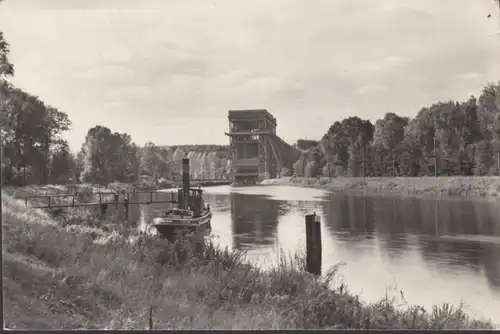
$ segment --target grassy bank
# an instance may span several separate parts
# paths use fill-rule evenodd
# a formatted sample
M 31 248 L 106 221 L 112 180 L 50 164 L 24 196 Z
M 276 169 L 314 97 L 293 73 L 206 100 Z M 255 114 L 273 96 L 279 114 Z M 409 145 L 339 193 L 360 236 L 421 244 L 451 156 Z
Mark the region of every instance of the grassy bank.
M 392 194 L 408 196 L 446 195 L 476 197 L 496 197 L 500 195 L 500 177 L 496 176 L 490 177 L 426 177 L 414 178 L 406 177 L 396 178 L 398 177 L 362 178 L 341 177 L 333 178 L 315 178 L 289 177 L 277 179 L 266 180 L 261 184 L 266 185 L 285 185 L 303 187 L 310 187 L 340 192 L 361 192 L 379 194 Z
M 23 203 L 4 194 L 2 205 L 4 215 L 2 228 L 4 268 L 4 323 L 9 328 L 30 329 L 92 328 L 97 329 L 143 329 L 148 327 L 152 318 L 155 329 L 219 328 L 223 329 L 340 328 L 492 328 L 491 322 L 470 320 L 462 311 L 445 305 L 426 311 L 420 307 L 408 306 L 397 308 L 392 300 L 384 300 L 374 304 L 364 304 L 343 285 L 332 287 L 335 269 L 318 280 L 303 272 L 303 260 L 299 257 L 282 262 L 272 270 L 263 271 L 245 262 L 242 254 L 223 251 L 194 236 L 172 244 L 147 235 L 138 235 L 135 229 L 115 219 L 112 215 L 105 220 L 91 212 L 80 209 L 69 209 L 55 219 L 38 209 L 25 208 Z

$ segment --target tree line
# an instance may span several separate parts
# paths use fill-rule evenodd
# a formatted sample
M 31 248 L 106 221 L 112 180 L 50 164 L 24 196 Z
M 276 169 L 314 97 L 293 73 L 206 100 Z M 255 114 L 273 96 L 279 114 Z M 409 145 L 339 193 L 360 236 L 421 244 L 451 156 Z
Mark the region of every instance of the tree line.
M 67 141 L 62 135 L 71 128 L 72 123 L 66 113 L 42 101 L 37 97 L 12 85 L 7 79 L 15 74 L 14 66 L 9 60 L 9 45 L 0 30 L 0 97 L 2 148 L 2 163 L 3 183 L 9 185 L 77 183 L 93 183 L 106 184 L 112 182 L 130 182 L 137 181 L 141 175 L 171 177 L 172 166 L 169 162 L 169 150 L 161 148 L 149 141 L 143 148 L 136 145 L 129 134 L 113 132 L 105 126 L 97 125 L 89 130 L 79 152 L 75 155 L 71 152 Z
M 413 120 L 390 112 L 373 124 L 358 117 L 350 117 L 334 123 L 320 141 L 299 140 L 297 146 L 306 150 L 294 165 L 293 174 L 312 177 L 321 176 L 403 176 L 500 175 L 500 82 L 487 84 L 477 97 L 471 96 L 468 100 L 460 102 L 455 101 L 439 102 L 421 109 Z M 145 175 L 154 179 L 171 177 L 178 172 L 179 165 L 172 148 L 158 147 L 150 141 L 143 148 L 136 145 L 129 134 L 114 132 L 105 126 L 97 125 L 89 130 L 78 154 L 73 154 L 62 134 L 71 129 L 71 121 L 66 113 L 46 104 L 37 97 L 15 87 L 6 80 L 14 74 L 14 65 L 8 61 L 9 45 L 0 31 L 0 109 L 2 113 L 2 142 L 3 150 L 2 171 L 5 184 L 88 183 L 135 182 Z M 216 164 L 212 162 L 213 168 L 223 168 L 223 157 L 217 152 Z
M 3 182 L 8 185 L 81 183 L 107 184 L 113 182 L 130 183 L 139 180 L 141 175 L 160 177 L 168 177 L 171 170 L 168 157 L 169 151 L 158 147 L 149 141 L 143 148 L 136 145 L 129 134 L 113 132 L 105 126 L 97 125 L 89 130 L 77 155 L 71 152 L 67 141 L 63 137 L 63 133 L 71 129 L 71 121 L 66 113 L 42 102 L 39 98 L 14 87 L 5 80 L 0 80 L 0 87 L 2 94 L 2 108 L 4 112 L 4 118 L 2 122 L 2 134 L 3 156 L 2 162 Z
M 149 141 L 142 147 L 135 144 L 129 134 L 116 132 L 102 125 L 97 125 L 89 129 L 78 153 L 74 155 L 70 150 L 69 145 L 62 135 L 70 129 L 72 124 L 66 113 L 42 101 L 37 97 L 14 86 L 6 80 L 14 75 L 14 66 L 9 60 L 9 45 L 0 31 L 0 109 L 2 113 L 1 129 L 3 154 L 2 165 L 3 183 L 7 185 L 85 183 L 107 184 L 115 182 L 130 183 L 146 179 L 150 181 L 165 179 L 180 178 L 181 159 L 192 150 L 197 151 L 195 146 L 183 146 L 159 147 Z M 204 155 L 208 161 L 193 161 L 193 165 L 205 164 L 212 169 L 222 170 L 227 153 L 223 146 L 208 145 L 209 154 Z M 221 173 L 212 173 L 216 178 Z
M 295 175 L 312 177 L 323 176 L 349 176 L 353 177 L 364 176 L 370 177 L 393 176 L 417 177 L 422 176 L 477 176 L 500 175 L 500 82 L 489 83 L 484 87 L 477 98 L 472 96 L 466 101 L 456 101 L 438 102 L 421 109 L 413 119 L 392 113 L 388 113 L 374 124 L 358 117 L 349 117 L 332 125 L 321 140 L 311 146 L 294 165 L 293 171 Z

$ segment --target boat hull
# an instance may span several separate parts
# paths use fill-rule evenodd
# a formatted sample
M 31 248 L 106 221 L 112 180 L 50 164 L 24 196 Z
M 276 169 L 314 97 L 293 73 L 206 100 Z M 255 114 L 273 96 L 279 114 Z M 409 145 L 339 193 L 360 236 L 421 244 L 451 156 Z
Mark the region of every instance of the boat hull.
M 211 231 L 211 220 L 212 216 L 211 212 L 209 212 L 199 217 L 194 218 L 190 217 L 178 219 L 178 218 L 163 217 L 155 218 L 153 225 L 156 229 L 160 237 L 165 238 L 171 240 L 180 237 L 189 233 L 200 233 L 204 235 L 209 235 Z
M 259 185 L 258 183 L 251 183 L 245 184 L 237 183 L 233 183 L 232 182 L 231 187 L 251 187 Z
M 249 180 L 236 180 L 231 183 L 232 188 L 233 187 L 246 187 L 258 185 L 259 181 L 255 179 L 251 179 Z

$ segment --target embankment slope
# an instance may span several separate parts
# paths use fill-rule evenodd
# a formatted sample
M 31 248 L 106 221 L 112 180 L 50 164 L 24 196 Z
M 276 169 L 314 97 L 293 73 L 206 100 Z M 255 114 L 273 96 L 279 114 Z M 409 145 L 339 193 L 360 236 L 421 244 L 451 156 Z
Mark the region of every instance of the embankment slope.
M 496 176 L 490 177 L 440 177 L 436 178 L 432 177 L 396 177 L 364 178 L 360 177 L 354 178 L 348 177 L 326 178 L 318 178 L 288 177 L 284 178 L 267 180 L 263 181 L 262 185 L 282 185 L 302 187 L 309 187 L 329 190 L 339 192 L 361 192 L 373 194 L 389 194 L 407 196 L 419 196 L 446 195 L 476 197 L 496 197 L 500 195 L 500 177 Z
M 63 225 L 39 209 L 24 208 L 24 204 L 4 193 L 2 202 L 4 215 L 2 228 L 4 269 L 4 326 L 13 329 L 105 329 L 144 329 L 149 326 L 148 311 L 152 305 L 154 327 L 168 329 L 205 328 L 275 328 L 282 324 L 270 308 L 261 315 L 256 315 L 246 307 L 228 312 L 224 305 L 216 306 L 217 282 L 214 287 L 214 275 L 206 268 L 197 270 L 197 264 L 179 263 L 179 255 L 189 255 L 189 248 L 181 244 L 171 245 L 159 240 L 131 234 L 126 237 L 111 230 L 112 222 L 103 222 L 107 229 L 93 227 L 96 216 L 73 209 Z M 215 256 L 222 262 L 231 263 L 231 257 L 227 253 L 214 251 L 206 256 L 208 261 Z M 78 221 L 80 225 L 66 224 Z M 201 302 L 205 295 L 208 302 Z

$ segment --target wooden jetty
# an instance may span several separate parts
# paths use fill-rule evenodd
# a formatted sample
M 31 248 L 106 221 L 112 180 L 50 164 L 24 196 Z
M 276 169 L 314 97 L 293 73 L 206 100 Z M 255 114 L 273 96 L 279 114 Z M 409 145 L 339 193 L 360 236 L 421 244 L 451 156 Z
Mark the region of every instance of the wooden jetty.
M 197 180 L 195 179 L 191 181 L 192 185 L 195 186 L 209 187 L 226 185 L 230 185 L 234 182 L 230 180 Z
M 100 206 L 105 204 L 114 205 L 145 204 L 168 203 L 178 203 L 176 194 L 172 192 L 171 193 L 159 191 L 136 191 L 134 192 L 117 193 L 107 192 L 100 192 L 88 194 L 94 197 L 98 197 L 99 201 L 86 202 L 78 201 L 79 193 L 71 194 L 40 194 L 15 197 L 17 199 L 22 199 L 27 207 L 38 208 L 64 208 L 73 207 L 96 206 Z M 149 194 L 148 198 L 141 200 L 130 200 L 132 196 L 130 195 L 139 195 L 141 194 Z M 170 193 L 170 198 L 163 200 L 154 200 L 155 194 L 160 194 L 167 197 Z M 34 200 L 32 199 L 44 200 L 48 203 L 38 203 L 30 205 L 29 200 Z M 124 200 L 118 200 L 121 196 Z

